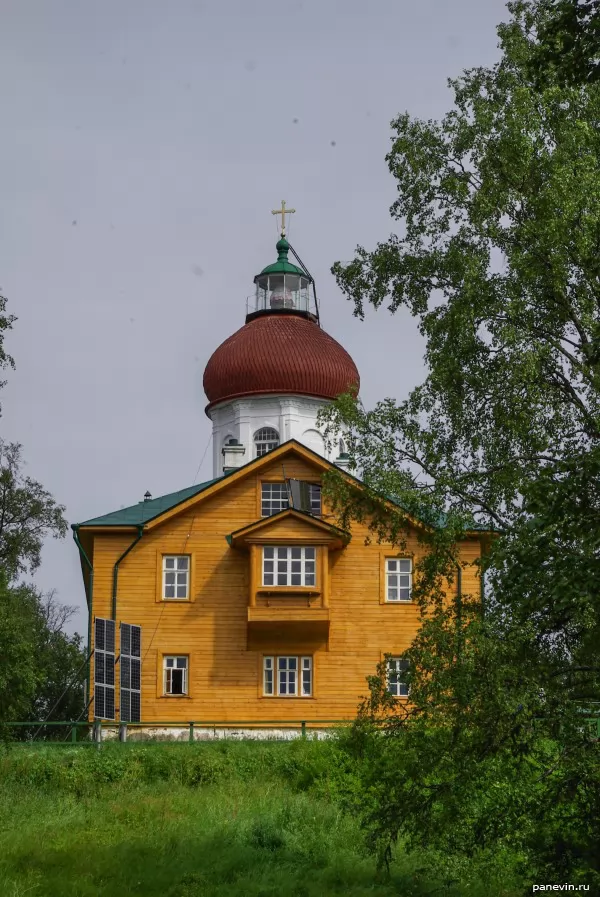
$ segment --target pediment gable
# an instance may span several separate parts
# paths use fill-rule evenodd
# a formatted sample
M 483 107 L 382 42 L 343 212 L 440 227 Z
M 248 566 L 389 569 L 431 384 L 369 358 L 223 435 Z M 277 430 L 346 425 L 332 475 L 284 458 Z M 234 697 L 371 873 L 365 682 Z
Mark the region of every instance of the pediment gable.
M 351 537 L 349 533 L 310 515 L 293 509 L 287 509 L 272 516 L 258 520 L 229 535 L 226 539 L 233 548 L 247 548 L 252 544 L 275 544 L 284 542 L 286 544 L 322 544 L 334 548 L 340 548 L 347 544 Z

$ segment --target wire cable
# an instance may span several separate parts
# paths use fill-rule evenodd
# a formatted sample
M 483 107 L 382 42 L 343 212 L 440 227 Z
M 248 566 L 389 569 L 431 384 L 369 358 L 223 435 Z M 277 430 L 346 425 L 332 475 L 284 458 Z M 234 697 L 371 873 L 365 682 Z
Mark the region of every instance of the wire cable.
M 212 432 L 209 436 L 209 438 L 203 454 L 194 478 L 192 485 L 195 485 L 197 479 L 201 468 L 206 456 L 209 447 L 212 439 Z

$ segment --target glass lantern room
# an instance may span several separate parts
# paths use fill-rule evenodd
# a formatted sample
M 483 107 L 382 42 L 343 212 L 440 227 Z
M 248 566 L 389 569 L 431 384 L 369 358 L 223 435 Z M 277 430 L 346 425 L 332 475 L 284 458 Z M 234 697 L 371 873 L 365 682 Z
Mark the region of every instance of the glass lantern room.
M 310 299 L 309 288 L 310 281 L 305 276 L 286 273 L 281 274 L 259 275 L 256 282 L 256 310 L 267 310 L 294 309 L 308 312 Z
M 268 311 L 295 310 L 307 313 L 311 313 L 311 299 L 310 292 L 311 280 L 303 270 L 288 260 L 289 243 L 283 237 L 277 244 L 278 258 L 276 262 L 264 269 L 254 280 L 256 287 L 254 312 Z

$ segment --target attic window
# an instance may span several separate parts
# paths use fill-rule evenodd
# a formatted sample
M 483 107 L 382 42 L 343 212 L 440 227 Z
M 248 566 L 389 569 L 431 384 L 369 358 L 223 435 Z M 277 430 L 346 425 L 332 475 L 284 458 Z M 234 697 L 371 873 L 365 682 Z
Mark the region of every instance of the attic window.
M 256 432 L 254 436 L 254 441 L 256 449 L 256 457 L 260 457 L 264 455 L 275 448 L 279 445 L 279 433 L 273 428 L 267 427 L 263 427 Z
M 289 507 L 289 502 L 287 484 L 283 483 L 263 482 L 261 485 L 261 513 L 263 517 L 269 516 L 279 512 Z
M 289 488 L 291 483 L 293 507 L 297 509 L 316 516 L 321 516 L 321 484 L 290 480 L 286 482 L 261 482 L 261 515 L 266 517 L 286 509 L 290 507 Z

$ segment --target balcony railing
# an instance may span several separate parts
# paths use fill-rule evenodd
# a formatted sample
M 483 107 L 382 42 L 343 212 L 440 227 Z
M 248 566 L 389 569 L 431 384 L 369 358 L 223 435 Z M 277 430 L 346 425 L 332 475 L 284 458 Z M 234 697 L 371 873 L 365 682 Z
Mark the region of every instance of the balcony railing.
M 270 293 L 263 291 L 246 298 L 246 315 L 267 311 L 300 311 L 317 317 L 317 310 L 314 298 L 307 289 L 279 295 L 275 290 Z

